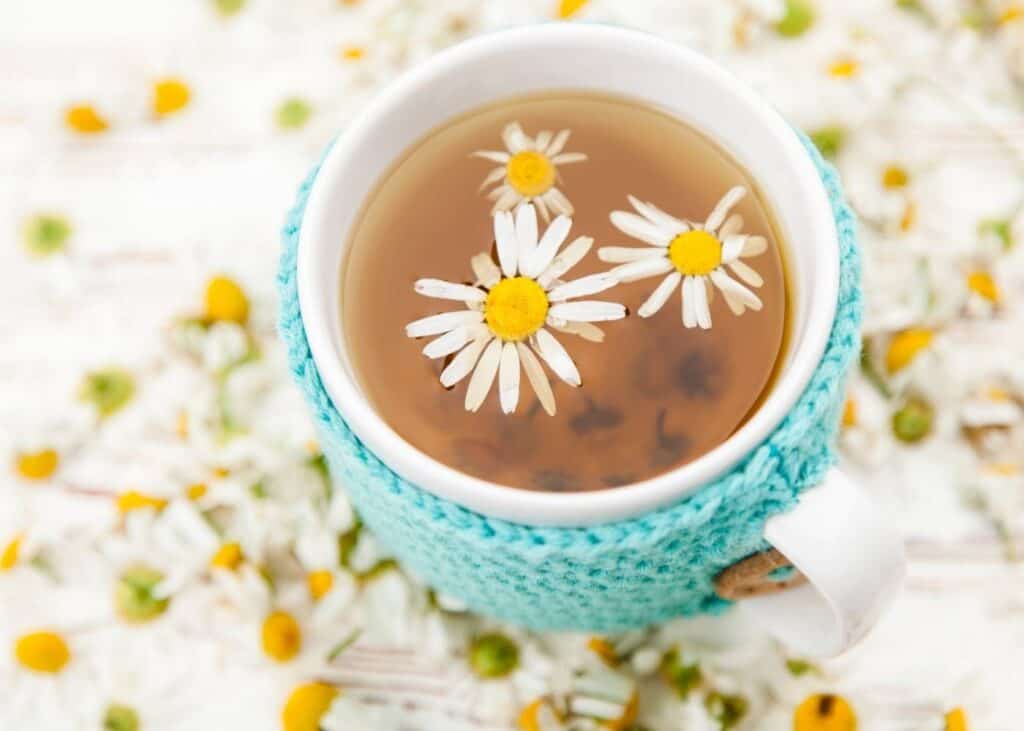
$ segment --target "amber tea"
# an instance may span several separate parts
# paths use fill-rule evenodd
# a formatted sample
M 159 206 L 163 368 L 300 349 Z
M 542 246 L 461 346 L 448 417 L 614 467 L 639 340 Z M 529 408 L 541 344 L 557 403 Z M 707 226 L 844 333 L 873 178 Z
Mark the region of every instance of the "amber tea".
M 782 245 L 757 185 L 728 154 L 697 131 L 655 109 L 618 98 L 576 93 L 552 93 L 509 100 L 459 117 L 420 141 L 385 175 L 363 208 L 344 266 L 341 296 L 344 329 L 355 377 L 378 413 L 402 438 L 427 455 L 458 470 L 495 483 L 531 490 L 582 491 L 611 488 L 647 479 L 699 458 L 735 433 L 765 396 L 782 356 L 787 326 L 787 296 Z

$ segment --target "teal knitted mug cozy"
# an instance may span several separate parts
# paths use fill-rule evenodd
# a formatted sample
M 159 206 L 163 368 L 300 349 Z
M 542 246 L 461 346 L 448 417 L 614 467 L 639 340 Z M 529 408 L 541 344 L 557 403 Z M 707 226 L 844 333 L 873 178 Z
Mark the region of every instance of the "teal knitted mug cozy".
M 302 185 L 283 232 L 283 248 L 278 281 L 280 300 L 280 333 L 286 344 L 290 368 L 313 412 L 322 448 L 334 479 L 347 490 L 361 519 L 410 571 L 440 591 L 461 598 L 473 610 L 538 629 L 567 629 L 606 632 L 647 625 L 677 616 L 719 612 L 730 604 L 715 593 L 713 580 L 724 568 L 769 547 L 762 535 L 767 519 L 796 505 L 803 489 L 817 485 L 834 461 L 833 447 L 843 402 L 845 376 L 858 353 L 862 299 L 854 217 L 845 202 L 836 172 L 806 138 L 801 138 L 825 185 L 837 227 L 841 268 L 837 311 L 824 355 L 800 399 L 769 437 L 732 469 L 676 503 L 641 516 L 595 526 L 571 528 L 537 527 L 490 518 L 434 495 L 397 475 L 355 436 L 332 403 L 314 363 L 303 324 L 297 285 L 297 250 L 307 198 L 319 168 L 313 170 Z

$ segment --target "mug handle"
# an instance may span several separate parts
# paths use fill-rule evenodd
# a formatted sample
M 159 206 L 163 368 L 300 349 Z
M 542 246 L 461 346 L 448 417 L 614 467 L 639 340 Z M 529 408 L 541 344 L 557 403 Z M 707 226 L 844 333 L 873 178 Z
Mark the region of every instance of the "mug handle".
M 898 594 L 906 573 L 906 561 L 902 537 L 892 521 L 866 492 L 834 466 L 829 470 L 821 484 L 804 492 L 797 507 L 768 519 L 763 536 L 808 580 L 796 587 L 742 600 L 739 604 L 753 614 L 755 620 L 795 652 L 811 657 L 833 657 L 852 647 L 868 633 L 884 610 Z

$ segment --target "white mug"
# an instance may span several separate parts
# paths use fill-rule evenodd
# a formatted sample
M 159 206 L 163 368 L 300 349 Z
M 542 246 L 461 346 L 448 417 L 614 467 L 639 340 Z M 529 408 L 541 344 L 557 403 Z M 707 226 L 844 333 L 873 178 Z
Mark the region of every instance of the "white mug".
M 532 525 L 581 526 L 628 518 L 677 502 L 729 470 L 765 440 L 797 402 L 823 356 L 837 307 L 840 250 L 831 208 L 819 174 L 791 128 L 773 109 L 721 68 L 696 53 L 637 32 L 592 25 L 558 24 L 509 30 L 476 38 L 435 56 L 380 92 L 329 150 L 310 193 L 299 240 L 297 272 L 300 307 L 313 359 L 332 402 L 356 436 L 398 475 L 425 490 L 484 515 Z M 461 113 L 510 96 L 549 90 L 586 90 L 629 97 L 660 108 L 720 143 L 757 182 L 772 208 L 787 247 L 792 297 L 791 339 L 780 376 L 759 410 L 725 442 L 691 463 L 634 485 L 586 493 L 545 493 L 505 487 L 463 474 L 418 451 L 392 430 L 372 408 L 354 378 L 347 357 L 338 294 L 348 236 L 364 202 L 388 167 L 423 136 Z M 739 602 L 795 651 L 814 656 L 836 655 L 861 639 L 896 593 L 905 573 L 902 540 L 887 518 L 861 490 L 833 468 L 821 484 L 804 492 L 796 508 L 768 520 L 763 534 L 809 581 L 799 587 Z

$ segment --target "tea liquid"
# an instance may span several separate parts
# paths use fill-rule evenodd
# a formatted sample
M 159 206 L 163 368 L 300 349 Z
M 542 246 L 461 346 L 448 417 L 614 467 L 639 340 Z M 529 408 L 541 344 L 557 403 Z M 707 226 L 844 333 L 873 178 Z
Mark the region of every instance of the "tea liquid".
M 786 283 L 780 242 L 757 186 L 728 154 L 699 133 L 656 109 L 618 98 L 577 93 L 555 93 L 517 98 L 465 114 L 425 137 L 385 174 L 366 204 L 354 232 L 342 276 L 343 327 L 358 382 L 381 417 L 407 442 L 431 457 L 458 470 L 497 483 L 530 490 L 575 491 L 606 489 L 649 478 L 694 460 L 723 442 L 746 420 L 769 387 L 782 352 L 787 318 Z M 734 316 L 718 292 L 711 303 L 712 330 L 684 329 L 678 291 L 656 315 L 643 320 L 634 314 L 663 276 L 621 285 L 592 298 L 624 303 L 633 314 L 622 321 L 599 323 L 606 335 L 602 344 L 554 332 L 580 369 L 583 388 L 569 387 L 548 370 L 557 406 L 555 416 L 546 415 L 523 376 L 518 411 L 507 416 L 500 411 L 496 383 L 479 413 L 468 413 L 462 404 L 469 379 L 446 391 L 438 381 L 444 360 L 428 360 L 421 352 L 425 342 L 405 337 L 404 325 L 425 316 L 462 307 L 461 303 L 429 299 L 413 292 L 413 282 L 422 277 L 471 282 L 470 257 L 493 247 L 491 204 L 480 190 L 481 181 L 496 164 L 470 156 L 476 150 L 502 150 L 501 131 L 516 120 L 531 137 L 541 130 L 572 130 L 566 150 L 587 154 L 587 161 L 559 167 L 559 186 L 576 208 L 568 241 L 580 235 L 595 237 L 594 248 L 564 279 L 568 280 L 612 268 L 595 255 L 599 246 L 645 246 L 611 226 L 609 212 L 629 209 L 628 193 L 679 217 L 702 223 L 724 193 L 737 184 L 748 187 L 748 195 L 732 210 L 744 217 L 743 233 L 767 237 L 767 252 L 746 260 L 765 280 L 757 291 L 764 309 Z

